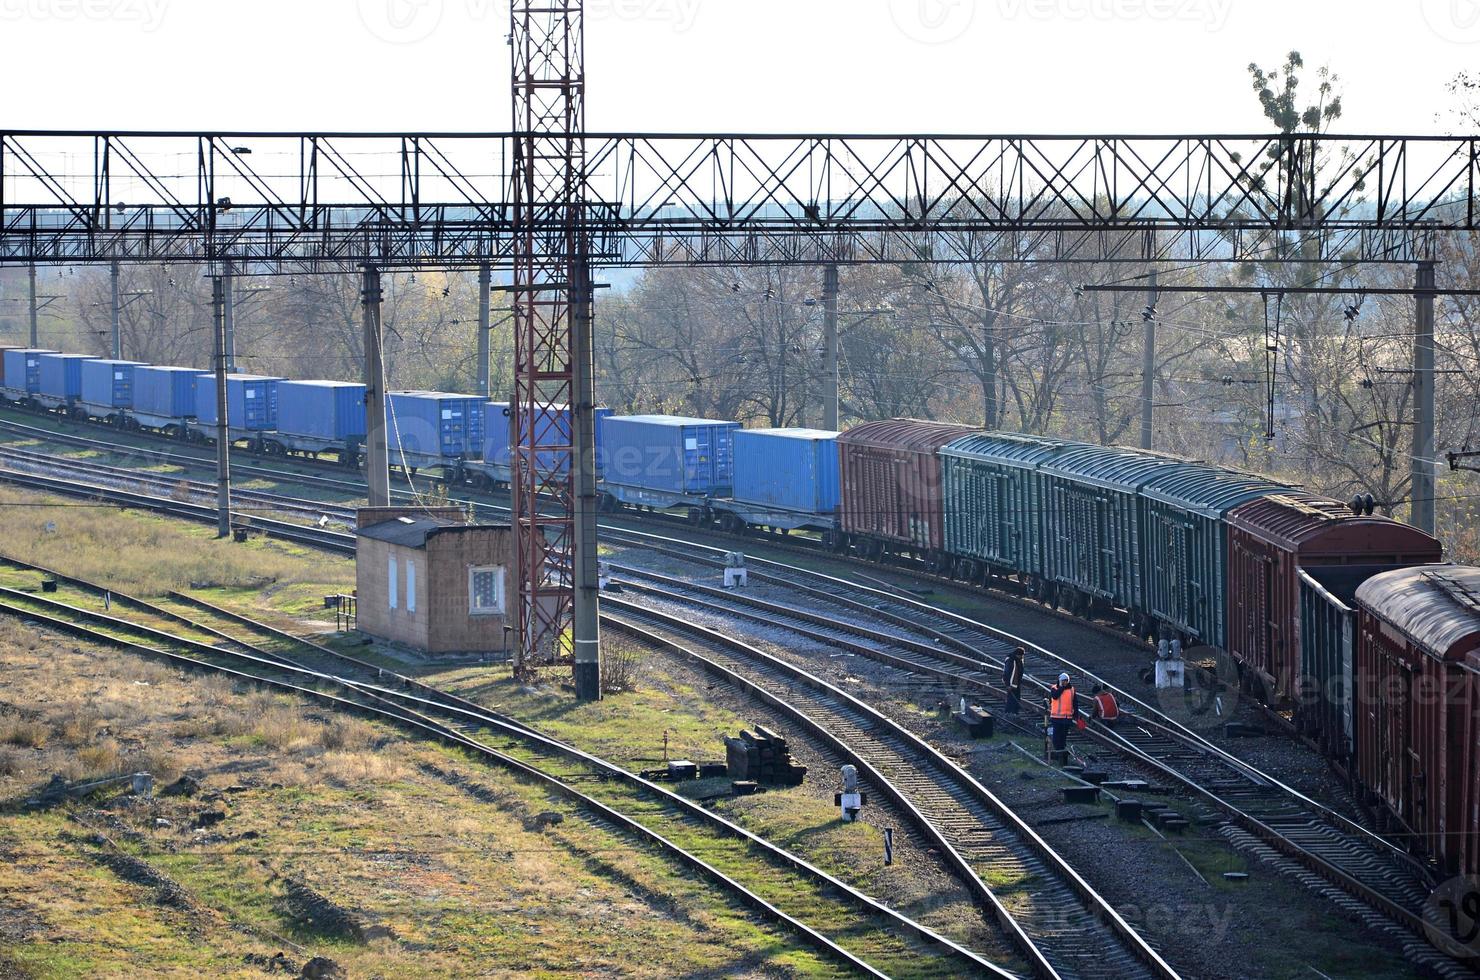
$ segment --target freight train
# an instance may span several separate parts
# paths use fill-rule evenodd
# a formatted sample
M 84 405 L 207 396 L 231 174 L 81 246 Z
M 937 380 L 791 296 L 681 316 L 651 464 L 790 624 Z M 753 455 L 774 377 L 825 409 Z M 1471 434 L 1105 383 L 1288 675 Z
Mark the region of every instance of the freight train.
M 1444 871 L 1480 874 L 1480 569 L 1443 564 L 1443 546 L 1428 534 L 1375 515 L 1371 497 L 1344 504 L 1248 473 L 1155 453 L 915 420 L 870 421 L 841 434 L 803 429 L 744 429 L 736 422 L 661 416 L 620 417 L 597 411 L 601 509 L 680 514 L 696 527 L 806 535 L 824 549 L 874 561 L 906 560 L 973 586 L 1008 584 L 1047 605 L 1124 622 L 1133 634 L 1213 651 L 1237 665 L 1243 683 L 1271 707 L 1282 710 L 1350 776 L 1355 786 Z M 0 362 L 0 399 L 187 439 L 215 437 L 215 378 L 200 371 L 63 355 L 53 351 L 6 349 Z M 438 392 L 396 392 L 386 398 L 391 463 L 407 470 L 438 469 L 448 481 L 504 487 L 512 481 L 515 414 L 507 403 Z M 265 453 L 331 453 L 354 465 L 361 455 L 366 429 L 363 385 L 231 375 L 227 383 L 231 438 Z M 542 443 L 570 440 L 569 413 L 560 410 L 540 421 Z

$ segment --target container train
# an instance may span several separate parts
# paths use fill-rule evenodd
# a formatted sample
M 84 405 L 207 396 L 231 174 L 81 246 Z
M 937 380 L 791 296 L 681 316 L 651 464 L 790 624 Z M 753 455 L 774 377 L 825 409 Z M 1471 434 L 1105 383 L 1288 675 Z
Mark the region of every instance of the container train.
M 866 423 L 841 434 L 802 429 L 745 430 L 736 422 L 657 416 L 619 417 L 602 408 L 596 415 L 601 508 L 678 513 L 692 524 L 732 532 L 808 533 L 829 550 L 875 561 L 905 558 L 970 585 L 1006 582 L 1045 604 L 1083 615 L 1121 618 L 1132 633 L 1214 651 L 1238 665 L 1243 682 L 1334 759 L 1362 793 L 1446 872 L 1480 874 L 1480 570 L 1444 564 L 1441 543 L 1411 527 L 1374 515 L 1370 497 L 1343 504 L 1250 474 L 1161 454 L 909 419 Z M 215 378 L 194 370 L 67 356 L 51 351 L 7 349 L 0 360 L 0 398 L 186 439 L 215 437 Z M 513 480 L 514 414 L 508 404 L 437 392 L 396 392 L 386 399 L 392 464 L 411 470 L 439 469 L 447 480 L 503 487 Z M 331 453 L 357 464 L 366 434 L 363 385 L 231 375 L 227 383 L 231 437 L 266 453 Z M 544 442 L 570 439 L 569 412 L 561 410 L 539 421 Z

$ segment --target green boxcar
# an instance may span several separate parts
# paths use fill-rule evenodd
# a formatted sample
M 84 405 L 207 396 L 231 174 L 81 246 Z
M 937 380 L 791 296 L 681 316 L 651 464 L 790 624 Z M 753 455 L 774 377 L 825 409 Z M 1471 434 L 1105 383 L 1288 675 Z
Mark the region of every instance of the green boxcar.
M 1069 450 L 1088 447 L 1056 439 L 1006 433 L 976 433 L 954 441 L 940 451 L 942 465 L 946 548 L 958 561 L 958 574 L 974 579 L 984 565 L 1000 573 L 1043 574 L 1043 499 L 1039 468 Z
M 1259 497 L 1289 492 L 1289 487 L 1204 464 L 1187 464 L 1154 475 L 1142 486 L 1142 551 L 1143 608 L 1156 619 L 1198 643 L 1225 649 L 1227 640 L 1226 601 L 1229 531 L 1223 517 L 1233 508 Z
M 1142 568 L 1140 488 L 1158 477 L 1166 478 L 1187 466 L 1179 461 L 1125 449 L 1090 447 L 1067 451 L 1040 469 L 1044 511 L 1044 580 L 1139 614 L 1145 610 Z

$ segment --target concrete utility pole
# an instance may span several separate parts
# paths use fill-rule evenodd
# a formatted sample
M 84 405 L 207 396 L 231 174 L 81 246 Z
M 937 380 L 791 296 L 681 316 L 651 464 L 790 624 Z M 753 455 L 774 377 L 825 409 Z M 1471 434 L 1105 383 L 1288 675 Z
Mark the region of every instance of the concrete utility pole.
M 29 266 L 29 287 L 30 347 L 34 349 L 39 348 L 39 333 L 38 324 L 39 318 L 37 280 L 37 268 L 33 261 Z
M 1148 450 L 1154 449 L 1155 385 L 1155 376 L 1157 349 L 1156 308 L 1159 300 L 1158 273 L 1154 269 L 1150 272 L 1147 297 L 1147 309 L 1144 315 L 1145 336 L 1143 353 L 1144 359 L 1143 367 L 1141 449 Z
M 582 255 L 572 264 L 571 299 L 572 371 L 571 427 L 572 431 L 573 583 L 573 640 L 577 699 L 588 702 L 600 700 L 602 694 L 599 613 L 599 573 L 595 431 L 594 348 L 594 291 L 589 260 Z
M 119 261 L 115 260 L 110 264 L 111 319 L 112 337 L 112 357 L 116 360 L 122 360 L 121 317 L 122 311 L 120 285 L 121 267 Z
M 477 382 L 477 392 L 486 400 L 491 397 L 490 379 L 491 303 L 492 269 L 489 263 L 482 263 L 479 270 L 479 326 L 477 342 L 478 359 Z
M 218 538 L 228 538 L 232 532 L 231 508 L 229 406 L 225 349 L 225 310 L 228 304 L 224 277 L 212 276 L 213 297 L 214 371 L 215 375 L 217 423 L 216 428 L 218 483 Z
M 362 291 L 363 319 L 364 381 L 366 388 L 367 431 L 365 445 L 369 507 L 388 507 L 390 503 L 389 452 L 386 421 L 384 364 L 382 345 L 381 305 L 382 301 L 381 276 L 377 267 L 365 266 Z
M 838 327 L 840 284 L 838 265 L 829 265 L 824 268 L 823 291 L 824 319 L 824 416 L 823 429 L 830 431 L 838 431 L 840 427 L 839 389 L 840 385 L 839 331 Z
M 1432 535 L 1436 533 L 1437 520 L 1435 499 L 1437 487 L 1435 361 L 1435 307 L 1436 265 L 1432 261 L 1419 263 L 1416 284 L 1418 290 L 1413 380 L 1415 397 L 1416 417 L 1412 470 L 1412 525 Z
M 236 295 L 234 263 L 227 261 L 224 266 L 224 273 L 223 277 L 225 293 L 224 320 L 224 348 L 226 368 L 229 374 L 236 373 L 235 352 L 235 315 Z

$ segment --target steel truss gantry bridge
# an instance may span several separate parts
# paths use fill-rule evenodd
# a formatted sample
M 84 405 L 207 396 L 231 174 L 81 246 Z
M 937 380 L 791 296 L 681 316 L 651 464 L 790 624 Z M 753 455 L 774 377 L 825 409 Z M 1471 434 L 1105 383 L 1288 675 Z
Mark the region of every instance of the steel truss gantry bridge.
M 585 131 L 584 0 L 511 0 L 513 126 L 510 133 L 0 132 L 0 264 L 199 263 L 214 277 L 218 374 L 226 370 L 224 298 L 231 275 L 363 271 L 371 502 L 389 501 L 380 356 L 380 274 L 384 270 L 475 267 L 512 269 L 516 350 L 514 519 L 518 542 L 520 664 L 559 654 L 574 660 L 578 696 L 599 697 L 592 356 L 592 272 L 602 267 L 1025 261 L 1208 261 L 1430 263 L 1443 236 L 1476 231 L 1480 138 L 1303 135 L 1047 136 L 651 135 Z M 229 525 L 229 472 L 222 450 L 223 530 Z M 539 420 L 570 405 L 570 429 Z

